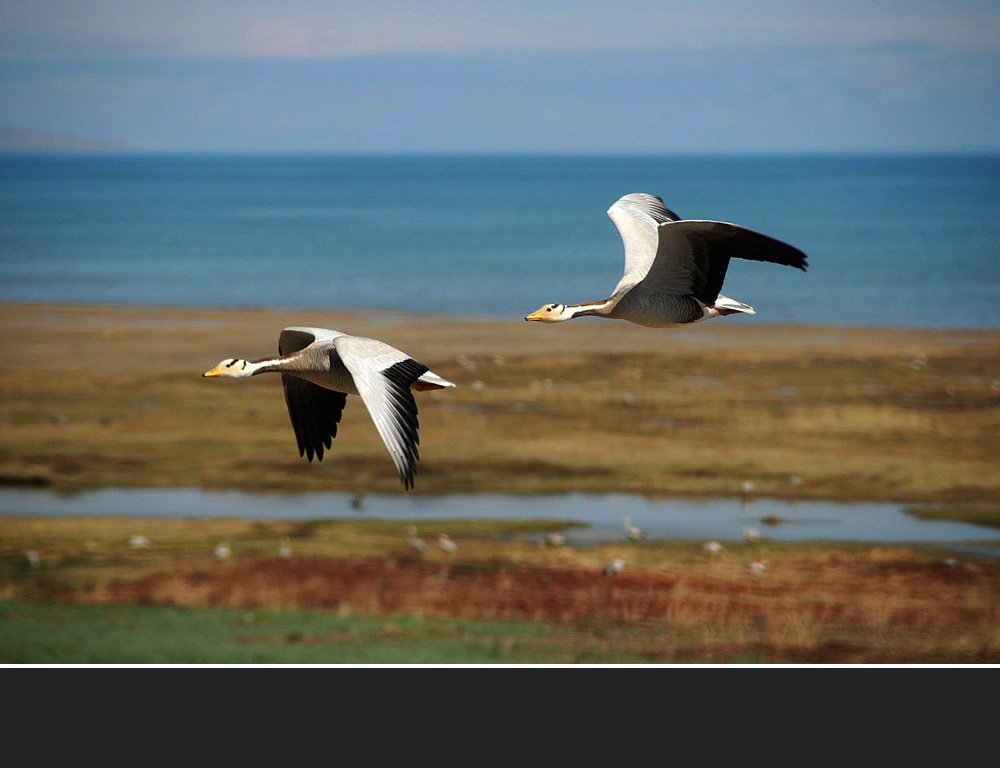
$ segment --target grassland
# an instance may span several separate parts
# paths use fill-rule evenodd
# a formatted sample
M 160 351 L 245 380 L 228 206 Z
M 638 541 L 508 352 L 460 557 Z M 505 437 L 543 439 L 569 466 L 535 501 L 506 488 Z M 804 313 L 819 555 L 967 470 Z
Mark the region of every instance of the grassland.
M 660 495 L 737 496 L 748 479 L 760 495 L 790 498 L 892 500 L 919 505 L 923 515 L 1000 524 L 1000 332 L 768 327 L 756 318 L 729 318 L 689 329 L 661 331 L 596 320 L 544 327 L 523 323 L 379 313 L 0 303 L 0 483 L 65 491 L 111 486 L 402 493 L 394 470 L 363 406 L 351 397 L 334 448 L 321 464 L 299 458 L 276 376 L 226 382 L 199 376 L 224 357 L 269 355 L 285 325 L 319 325 L 380 338 L 406 351 L 460 386 L 453 390 L 418 394 L 422 446 L 415 493 L 612 491 Z M 85 520 L 0 517 L 0 663 L 629 663 L 633 662 L 1000 663 L 1000 564 L 911 548 L 821 543 L 731 542 L 715 557 L 691 542 L 623 542 L 584 549 L 543 546 L 531 538 L 566 524 L 549 521 L 447 522 L 459 552 L 407 549 L 404 523 L 374 520 L 269 522 L 108 517 Z M 601 568 L 615 556 L 626 559 L 626 570 L 607 577 Z M 228 541 L 234 554 L 223 561 L 211 555 L 218 541 Z M 153 547 L 133 550 L 126 542 L 135 533 L 149 537 Z M 431 543 L 443 524 L 415 521 Z M 278 557 L 280 538 L 290 540 L 294 556 Z
M 953 562 L 930 550 L 821 543 L 732 542 L 720 554 L 707 554 L 697 542 L 620 542 L 587 549 L 542 546 L 535 534 L 564 524 L 540 521 L 415 521 L 430 545 L 420 554 L 406 546 L 406 521 L 353 520 L 265 523 L 241 520 L 85 519 L 21 519 L 0 517 L 0 663 L 860 663 L 1000 663 L 1000 563 L 967 559 Z M 459 548 L 448 554 L 431 543 L 444 525 Z M 614 557 L 626 559 L 625 571 L 606 576 L 602 567 Z M 212 553 L 220 539 L 229 542 L 232 556 L 221 560 Z M 127 540 L 136 533 L 149 537 L 150 548 L 131 548 Z M 277 556 L 281 537 L 289 537 L 291 556 Z M 37 565 L 24 560 L 26 550 L 38 554 Z M 747 567 L 753 562 L 765 563 L 759 574 Z
M 738 495 L 742 481 L 751 480 L 761 495 L 804 498 L 997 503 L 1000 493 L 1000 332 L 766 326 L 756 318 L 728 318 L 669 332 L 596 319 L 545 327 L 527 323 L 357 312 L 227 310 L 0 303 L 0 482 L 65 489 L 122 486 L 402 492 L 386 452 L 360 402 L 350 398 L 335 447 L 320 465 L 299 458 L 276 375 L 241 381 L 202 380 L 200 374 L 228 355 L 254 357 L 273 353 L 279 329 L 290 324 L 327 326 L 379 338 L 401 348 L 459 385 L 457 389 L 419 394 L 421 454 L 415 493 L 617 491 L 649 494 Z

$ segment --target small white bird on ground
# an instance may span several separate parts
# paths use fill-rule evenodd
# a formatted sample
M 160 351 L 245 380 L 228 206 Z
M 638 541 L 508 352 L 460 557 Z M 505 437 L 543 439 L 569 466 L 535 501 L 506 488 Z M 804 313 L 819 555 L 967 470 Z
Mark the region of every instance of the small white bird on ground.
M 610 575 L 623 571 L 625 568 L 625 560 L 619 557 L 620 558 L 615 558 L 609 563 L 604 566 L 602 570 L 603 574 Z
M 453 553 L 457 550 L 457 546 L 454 541 L 452 541 L 447 533 L 441 533 L 439 536 L 438 543 L 439 547 L 444 551 L 448 553 Z
M 287 558 L 291 558 L 292 554 L 292 551 L 290 543 L 290 539 L 286 536 L 281 538 L 279 542 L 279 548 L 278 553 L 279 557 Z
M 711 554 L 717 554 L 722 552 L 724 548 L 719 542 L 713 540 L 705 543 L 702 547 L 703 550 Z
M 565 545 L 566 540 L 563 534 L 556 532 L 550 532 L 545 535 L 545 545 L 549 547 L 560 547 Z
M 764 562 L 757 561 L 748 564 L 747 568 L 754 574 L 759 574 L 763 573 L 766 567 Z
M 143 548 L 150 548 L 151 544 L 150 540 L 146 536 L 136 535 L 130 538 L 129 543 L 130 547 L 138 549 Z
M 748 542 L 758 542 L 762 537 L 761 532 L 757 529 L 744 526 L 743 531 L 744 539 Z
M 629 541 L 638 541 L 643 538 L 643 533 L 641 529 L 630 522 L 630 517 L 624 517 L 623 522 L 624 532 Z
M 220 542 L 214 549 L 214 556 L 221 559 L 229 558 L 231 555 L 231 550 L 230 545 L 226 542 Z
M 418 530 L 416 526 L 410 525 L 407 530 L 408 534 L 407 542 L 410 547 L 417 551 L 421 551 L 426 547 L 426 543 L 418 535 Z

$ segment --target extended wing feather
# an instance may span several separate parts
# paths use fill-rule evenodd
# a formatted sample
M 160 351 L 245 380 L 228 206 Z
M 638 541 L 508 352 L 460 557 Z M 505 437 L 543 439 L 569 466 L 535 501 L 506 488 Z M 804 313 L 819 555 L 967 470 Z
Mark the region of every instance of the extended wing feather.
M 289 374 L 282 374 L 282 381 L 286 404 L 298 445 L 300 456 L 305 455 L 311 463 L 314 453 L 318 460 L 323 460 L 324 448 L 329 449 L 337 433 L 337 426 L 341 419 L 343 410 L 346 404 L 347 393 L 330 390 Z
M 331 448 L 346 402 L 347 393 L 330 390 L 290 374 L 281 374 L 286 405 L 296 438 L 300 456 L 306 456 L 311 463 L 314 454 L 318 460 L 323 460 L 324 448 Z M 301 327 L 284 328 L 279 337 L 279 355 L 284 356 L 296 353 L 317 342 L 330 341 L 345 334 L 328 329 Z
M 388 344 L 372 339 L 345 336 L 335 340 L 335 346 L 340 358 L 352 376 L 356 387 L 390 455 L 405 489 L 413 488 L 416 462 L 419 458 L 418 449 L 418 411 L 409 386 L 429 369 Z
M 661 198 L 643 193 L 632 193 L 622 197 L 608 209 L 607 213 L 621 236 L 625 253 L 625 262 L 623 282 L 628 278 L 633 282 L 642 279 L 653 263 L 659 247 L 658 226 L 664 223 L 679 220 L 679 216 L 665 206 Z
M 808 263 L 806 255 L 793 246 L 753 230 L 729 223 L 705 220 L 683 220 L 661 224 L 658 228 L 658 248 L 654 261 L 642 283 L 643 289 L 660 291 L 673 295 L 693 295 L 708 306 L 713 305 L 721 290 L 731 258 L 741 258 L 796 267 L 805 271 Z

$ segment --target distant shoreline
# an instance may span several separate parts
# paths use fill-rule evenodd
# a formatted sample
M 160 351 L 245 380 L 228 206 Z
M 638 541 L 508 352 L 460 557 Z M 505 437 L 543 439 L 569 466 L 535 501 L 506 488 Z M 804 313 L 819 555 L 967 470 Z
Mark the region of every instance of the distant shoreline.
M 254 158 L 308 157 L 376 159 L 435 158 L 566 159 L 577 160 L 582 158 L 698 160 L 711 159 L 819 159 L 961 159 L 1000 159 L 1000 149 L 985 148 L 975 149 L 911 149 L 787 150 L 658 152 L 573 151 L 512 151 L 492 150 L 451 152 L 442 150 L 420 151 L 361 151 L 282 149 L 225 149 L 213 148 L 191 149 L 178 148 L 168 149 L 101 145 L 91 147 L 69 148 L 0 147 L 0 157 L 14 156 L 159 157 Z M 81 137 L 81 141 L 100 141 Z
M 341 315 L 436 318 L 444 322 L 502 323 L 523 321 L 523 315 L 501 315 L 445 312 L 444 311 L 354 307 L 345 306 L 329 307 L 314 306 L 233 304 L 229 305 L 206 305 L 165 302 L 67 300 L 6 298 L 0 295 L 0 306 L 49 307 L 72 307 L 82 309 L 105 308 L 124 311 L 143 310 L 185 312 L 261 312 L 282 314 L 329 312 Z M 861 331 L 865 330 L 899 332 L 936 333 L 1000 333 L 1000 323 L 996 326 L 921 326 L 830 323 L 769 322 L 761 316 L 742 318 L 716 319 L 682 328 L 664 329 L 644 329 L 624 321 L 595 318 L 578 318 L 571 323 L 578 327 L 595 323 L 664 334 L 683 332 L 710 326 L 714 327 L 720 323 L 760 326 L 771 328 L 802 329 L 816 329 Z

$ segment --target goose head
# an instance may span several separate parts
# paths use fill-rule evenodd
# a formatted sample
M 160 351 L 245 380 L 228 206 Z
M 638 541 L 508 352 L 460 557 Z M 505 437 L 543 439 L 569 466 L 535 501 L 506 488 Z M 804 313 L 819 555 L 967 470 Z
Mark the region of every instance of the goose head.
M 566 305 L 560 304 L 547 304 L 525 317 L 525 321 L 536 321 L 548 323 L 555 323 L 570 319 L 574 316 L 572 312 L 567 310 Z
M 216 366 L 202 374 L 205 377 L 220 377 L 241 378 L 251 376 L 254 372 L 254 367 L 250 365 L 249 360 L 229 358 L 221 361 Z

